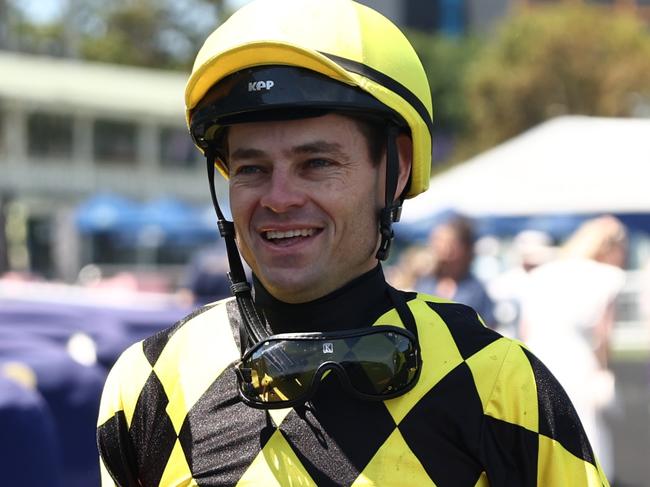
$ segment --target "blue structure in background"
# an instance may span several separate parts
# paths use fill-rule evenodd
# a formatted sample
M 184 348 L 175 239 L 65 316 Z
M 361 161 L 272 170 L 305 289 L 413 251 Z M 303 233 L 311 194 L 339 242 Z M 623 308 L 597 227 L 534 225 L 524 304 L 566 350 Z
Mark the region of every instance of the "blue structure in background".
M 173 197 L 164 197 L 144 203 L 135 202 L 116 194 L 102 193 L 93 196 L 79 205 L 75 212 L 75 220 L 78 230 L 83 234 L 112 234 L 126 244 L 136 244 L 145 232 L 157 231 L 162 240 L 168 239 L 183 244 L 199 243 L 218 236 L 216 225 L 216 217 L 211 207 L 208 212 L 203 208 L 191 206 Z M 206 218 L 206 212 L 211 216 Z
M 465 0 L 406 0 L 405 5 L 406 10 L 405 22 L 408 27 L 428 32 L 438 32 L 445 35 L 452 36 L 460 36 L 465 33 L 467 21 Z
M 130 200 L 121 196 L 110 193 L 102 193 L 93 196 L 79 205 L 76 210 L 75 217 L 76 225 L 80 232 L 84 233 L 107 232 L 117 232 L 132 228 L 138 224 L 140 218 L 138 205 Z
M 557 242 L 564 240 L 584 221 L 601 215 L 602 213 L 596 214 L 549 214 L 525 216 L 483 216 L 473 218 L 478 237 L 490 235 L 498 237 L 512 237 L 524 230 L 538 230 L 547 233 Z M 458 213 L 452 209 L 446 209 L 416 221 L 397 223 L 395 227 L 396 238 L 402 241 L 423 242 L 427 240 L 430 230 Z M 642 213 L 612 213 L 633 233 L 645 233 L 650 235 L 650 214 Z
M 465 0 L 439 0 L 439 16 L 438 29 L 441 33 L 452 36 L 461 36 L 465 31 L 466 20 L 465 9 Z

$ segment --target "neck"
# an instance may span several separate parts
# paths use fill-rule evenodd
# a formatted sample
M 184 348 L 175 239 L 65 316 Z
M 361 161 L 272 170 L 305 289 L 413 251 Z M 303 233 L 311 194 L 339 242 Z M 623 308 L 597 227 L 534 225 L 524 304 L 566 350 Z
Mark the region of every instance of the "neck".
M 306 303 L 290 304 L 277 299 L 269 293 L 254 276 L 253 281 L 256 304 L 264 314 L 271 328 L 273 334 L 288 332 L 330 331 L 359 328 L 372 325 L 376 319 L 392 307 L 392 302 L 388 294 L 388 285 L 385 280 L 381 266 L 377 265 L 374 269 L 363 274 L 337 290 L 327 295 Z

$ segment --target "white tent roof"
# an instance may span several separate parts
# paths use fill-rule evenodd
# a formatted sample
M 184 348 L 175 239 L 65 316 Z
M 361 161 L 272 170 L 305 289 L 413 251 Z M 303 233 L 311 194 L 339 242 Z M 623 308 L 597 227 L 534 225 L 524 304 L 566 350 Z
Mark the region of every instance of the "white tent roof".
M 563 116 L 544 123 L 433 178 L 428 192 L 404 204 L 403 221 L 416 221 L 446 209 L 453 209 L 471 216 L 520 216 L 542 214 L 617 212 L 650 212 L 650 119 L 624 119 L 577 116 Z

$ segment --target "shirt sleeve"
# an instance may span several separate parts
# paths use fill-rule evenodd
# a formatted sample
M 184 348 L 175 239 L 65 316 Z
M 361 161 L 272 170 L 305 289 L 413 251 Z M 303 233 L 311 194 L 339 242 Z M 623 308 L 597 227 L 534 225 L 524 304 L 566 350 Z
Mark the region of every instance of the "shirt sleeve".
M 98 419 L 97 434 L 97 444 L 100 456 L 100 462 L 102 487 L 128 487 L 140 485 L 137 480 L 137 463 L 135 451 L 129 433 L 129 425 L 141 388 L 138 371 L 138 358 L 141 354 L 142 343 L 138 343 L 126 350 L 122 355 L 108 375 L 103 391 Z
M 513 341 L 507 351 L 485 409 L 481 449 L 488 480 L 491 486 L 519 485 L 528 487 L 539 486 L 564 485 L 594 487 L 610 486 L 594 455 L 579 418 L 565 391 L 542 362 L 518 342 Z
M 100 473 L 101 487 L 119 487 L 117 485 L 108 471 L 100 455 Z

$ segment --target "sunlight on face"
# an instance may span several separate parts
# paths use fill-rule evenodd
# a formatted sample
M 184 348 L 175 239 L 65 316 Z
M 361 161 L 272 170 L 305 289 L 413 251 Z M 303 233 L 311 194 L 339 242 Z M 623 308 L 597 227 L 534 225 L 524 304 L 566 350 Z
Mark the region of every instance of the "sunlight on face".
M 242 124 L 231 127 L 228 138 L 231 206 L 241 253 L 263 285 L 276 297 L 288 302 L 303 302 L 320 297 L 338 288 L 376 265 L 375 253 L 378 242 L 377 213 L 383 202 L 383 165 L 376 166 L 371 163 L 366 142 L 355 121 L 340 115 L 330 114 L 322 117 L 297 120 Z

